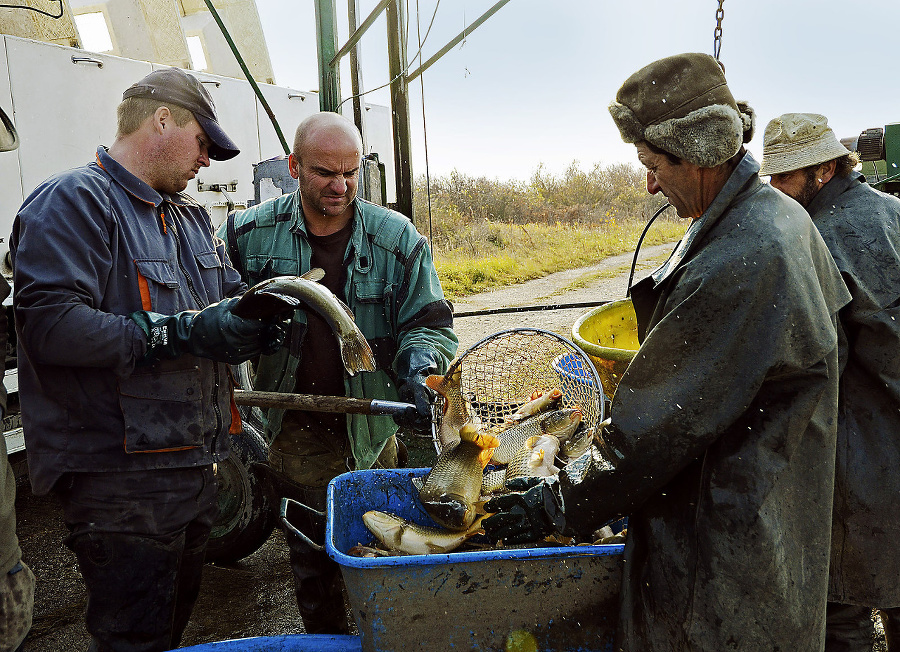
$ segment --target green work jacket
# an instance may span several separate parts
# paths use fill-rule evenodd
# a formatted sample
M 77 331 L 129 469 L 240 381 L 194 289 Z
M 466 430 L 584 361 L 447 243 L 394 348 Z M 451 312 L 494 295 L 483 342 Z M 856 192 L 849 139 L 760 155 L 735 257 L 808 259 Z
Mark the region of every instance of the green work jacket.
M 352 232 L 345 258 L 346 277 L 343 297 L 374 352 L 378 370 L 345 377 L 346 396 L 398 401 L 397 380 L 408 372 L 395 366 L 400 353 L 409 348 L 432 350 L 440 364 L 439 373 L 444 373 L 459 344 L 452 327 L 452 305 L 445 299 L 426 239 L 419 234 L 409 219 L 396 212 L 356 198 Z M 312 253 L 299 199 L 299 190 L 232 214 L 217 232 L 225 241 L 231 261 L 250 287 L 274 276 L 303 274 L 309 270 Z M 308 325 L 305 311 L 295 311 L 292 324 L 285 346 L 274 355 L 261 357 L 254 376 L 254 388 L 261 391 L 294 392 L 301 347 Z M 391 417 L 347 414 L 347 426 L 356 468 L 370 468 L 397 427 Z M 270 409 L 265 413 L 266 437 L 271 443 L 280 432 L 284 410 Z

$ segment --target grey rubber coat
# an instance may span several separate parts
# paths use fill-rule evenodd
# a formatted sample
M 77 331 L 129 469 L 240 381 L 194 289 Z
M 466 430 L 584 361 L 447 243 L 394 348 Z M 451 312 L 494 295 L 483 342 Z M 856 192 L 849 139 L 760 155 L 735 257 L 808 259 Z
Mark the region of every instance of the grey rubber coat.
M 822 188 L 807 208 L 828 246 L 853 298 L 840 312 L 842 335 L 840 354 L 842 369 L 840 389 L 836 478 L 831 565 L 830 599 L 835 602 L 881 607 L 900 607 L 900 559 L 895 550 L 900 537 L 900 513 L 896 507 L 900 496 L 900 316 L 900 200 L 869 187 L 860 173 L 854 172 L 848 177 L 834 178 Z
M 836 313 L 850 298 L 822 238 L 801 206 L 759 180 L 757 162 L 747 153 L 704 214 L 694 222 L 668 262 L 632 290 L 643 342 L 619 385 L 612 404 L 612 427 L 604 433 L 608 466 L 595 468 L 580 485 L 561 478 L 568 523 L 585 533 L 616 516 L 629 515 L 617 650 L 764 650 L 819 651 L 823 647 L 836 436 L 838 360 Z

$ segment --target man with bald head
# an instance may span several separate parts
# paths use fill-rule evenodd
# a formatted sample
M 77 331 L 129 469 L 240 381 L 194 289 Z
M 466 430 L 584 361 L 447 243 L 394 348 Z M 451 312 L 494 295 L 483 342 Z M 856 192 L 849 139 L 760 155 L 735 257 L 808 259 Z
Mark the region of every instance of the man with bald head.
M 261 357 L 255 370 L 254 386 L 257 390 L 406 401 L 417 407 L 400 417 L 337 414 L 269 409 L 265 416 L 271 474 L 278 493 L 324 513 L 327 482 L 351 469 L 388 468 L 398 466 L 397 424 L 416 431 L 429 429 L 431 396 L 423 381 L 430 374 L 444 374 L 458 347 L 452 328 L 452 306 L 445 300 L 427 242 L 405 216 L 356 197 L 362 150 L 360 134 L 353 122 L 336 113 L 322 112 L 305 119 L 298 127 L 289 161 L 290 174 L 299 181 L 298 190 L 229 216 L 218 234 L 226 241 L 232 262 L 250 285 L 276 276 L 302 274 L 316 267 L 326 271 L 322 283 L 349 306 L 375 354 L 377 371 L 349 376 L 344 372 L 338 345 L 326 322 L 313 311 L 296 311 L 285 346 L 275 355 Z M 325 553 L 285 527 L 300 612 L 306 633 L 347 633 L 339 568 Z M 311 512 L 294 510 L 288 518 L 311 542 L 324 546 L 325 521 Z

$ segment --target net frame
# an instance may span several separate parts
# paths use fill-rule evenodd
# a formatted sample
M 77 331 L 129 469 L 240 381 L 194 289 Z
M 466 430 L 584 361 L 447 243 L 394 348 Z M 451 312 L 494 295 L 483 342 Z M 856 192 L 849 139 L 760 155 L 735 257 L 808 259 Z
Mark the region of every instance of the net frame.
M 533 392 L 546 392 L 560 388 L 563 393 L 561 408 L 579 408 L 582 412 L 582 422 L 589 428 L 598 428 L 605 417 L 606 399 L 597 371 L 587 354 L 566 338 L 544 329 L 520 327 L 496 332 L 480 340 L 452 362 L 446 376 L 460 369 L 461 390 L 470 418 L 483 429 L 502 424 L 505 418 L 529 401 Z M 444 412 L 443 399 L 439 394 L 433 406 L 432 437 L 436 451 L 440 453 L 442 449 L 438 434 Z

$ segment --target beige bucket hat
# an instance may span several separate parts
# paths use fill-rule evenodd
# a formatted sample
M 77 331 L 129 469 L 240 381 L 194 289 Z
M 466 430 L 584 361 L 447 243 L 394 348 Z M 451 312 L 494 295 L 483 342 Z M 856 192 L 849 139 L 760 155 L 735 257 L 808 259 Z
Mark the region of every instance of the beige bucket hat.
M 645 141 L 682 159 L 701 167 L 710 168 L 722 164 L 738 152 L 741 146 L 752 138 L 755 122 L 753 112 L 745 102 L 736 102 L 728 87 L 722 67 L 712 56 L 700 53 L 684 53 L 660 59 L 642 68 L 627 79 L 617 93 L 616 98 L 608 107 L 624 141 L 630 143 Z
M 828 124 L 825 116 L 811 113 L 786 113 L 770 121 L 765 129 L 763 156 L 759 175 L 764 176 L 785 173 L 820 164 L 846 155 L 851 152 L 842 145 Z

